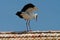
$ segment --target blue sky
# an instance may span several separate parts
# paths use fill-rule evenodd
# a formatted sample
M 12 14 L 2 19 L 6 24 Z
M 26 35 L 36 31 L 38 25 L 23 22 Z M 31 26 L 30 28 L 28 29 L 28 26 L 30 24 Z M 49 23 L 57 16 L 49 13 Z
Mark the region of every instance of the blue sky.
M 35 5 L 35 6 L 39 9 L 35 12 L 38 13 L 38 21 L 37 22 L 34 20 L 31 21 L 31 26 L 32 30 L 60 30 L 60 0 L 0 0 L 0 31 L 22 31 L 26 30 L 26 27 L 25 22 L 26 24 L 25 20 L 21 19 L 15 15 L 17 11 L 20 11 L 23 7 L 25 5 L 29 3 L 31 3 Z

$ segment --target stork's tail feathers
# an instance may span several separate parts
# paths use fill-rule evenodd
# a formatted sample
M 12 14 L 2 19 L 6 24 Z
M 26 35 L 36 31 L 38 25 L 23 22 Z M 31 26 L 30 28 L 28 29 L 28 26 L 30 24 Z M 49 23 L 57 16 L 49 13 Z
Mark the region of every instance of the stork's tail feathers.
M 15 14 L 21 18 L 23 18 L 21 14 L 22 14 L 22 12 L 18 12 Z

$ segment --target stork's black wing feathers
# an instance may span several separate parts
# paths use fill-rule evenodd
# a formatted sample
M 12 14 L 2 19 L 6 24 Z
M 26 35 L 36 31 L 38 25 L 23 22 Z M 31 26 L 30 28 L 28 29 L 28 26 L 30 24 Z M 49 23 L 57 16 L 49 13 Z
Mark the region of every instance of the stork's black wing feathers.
M 26 5 L 25 5 L 21 11 L 21 12 L 25 12 L 28 8 L 32 8 L 36 6 L 30 3 Z
M 18 12 L 15 14 L 21 18 L 23 18 L 21 14 L 22 14 L 22 12 Z

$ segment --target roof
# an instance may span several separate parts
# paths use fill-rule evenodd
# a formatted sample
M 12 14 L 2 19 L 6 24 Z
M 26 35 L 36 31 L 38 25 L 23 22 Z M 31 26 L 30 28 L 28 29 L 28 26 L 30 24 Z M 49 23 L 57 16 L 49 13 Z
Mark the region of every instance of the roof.
M 28 31 L 30 32 L 24 31 L 19 31 L 11 32 L 13 31 L 9 32 L 0 32 L 0 34 L 21 34 L 32 33 L 60 33 L 60 31 L 54 31 L 48 30 L 50 31 Z
M 33 31 L 25 32 L 27 31 L 24 31 L 20 32 L 0 32 L 0 38 L 3 37 L 11 38 L 11 37 L 15 38 L 13 37 L 34 37 L 32 36 L 37 37 L 56 37 L 56 36 L 60 37 L 60 31 Z

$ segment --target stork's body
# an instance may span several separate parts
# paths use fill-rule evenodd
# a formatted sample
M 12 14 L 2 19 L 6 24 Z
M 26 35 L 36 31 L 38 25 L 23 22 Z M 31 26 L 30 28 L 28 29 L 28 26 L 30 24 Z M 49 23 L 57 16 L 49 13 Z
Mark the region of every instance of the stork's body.
M 31 4 L 28 4 L 25 6 L 24 7 L 21 11 L 22 12 L 18 12 L 15 14 L 19 16 L 19 17 L 24 19 L 25 20 L 26 20 L 27 31 L 28 31 L 31 30 L 30 25 L 30 20 L 35 19 L 37 19 L 37 14 L 34 14 L 34 12 L 36 9 L 36 7 L 35 6 Z M 29 26 L 29 30 L 28 29 Z M 24 8 L 25 8 L 25 9 L 24 10 Z
M 22 12 L 22 14 L 21 14 L 24 19 L 27 20 L 31 20 L 35 18 L 37 16 L 33 13 Z

